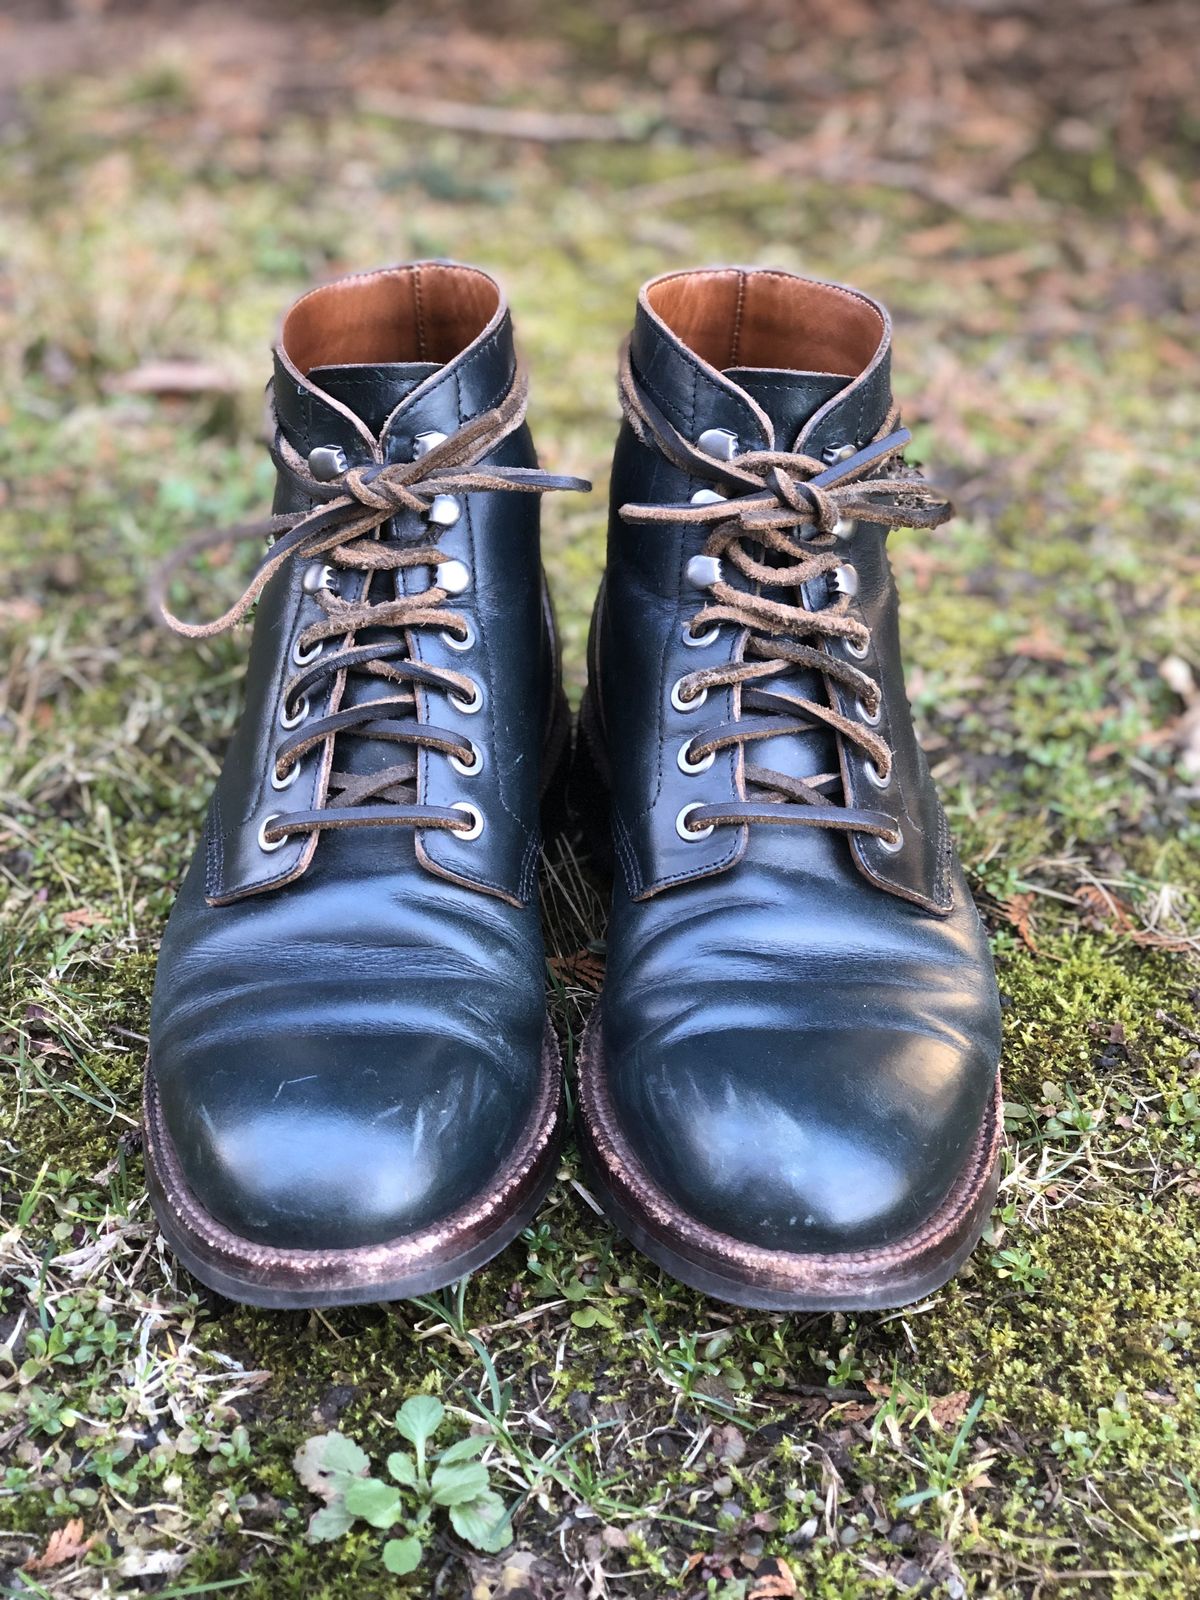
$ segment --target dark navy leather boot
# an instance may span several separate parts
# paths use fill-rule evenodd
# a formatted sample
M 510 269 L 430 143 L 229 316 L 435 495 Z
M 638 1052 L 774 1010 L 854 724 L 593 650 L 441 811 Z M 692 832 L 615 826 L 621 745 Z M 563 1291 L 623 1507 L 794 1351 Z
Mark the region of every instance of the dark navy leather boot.
M 607 793 L 612 814 L 597 821 L 616 861 L 605 989 L 582 1048 L 579 1103 L 591 1176 L 610 1215 L 644 1252 L 688 1284 L 735 1303 L 768 1308 L 862 1308 L 905 1303 L 946 1281 L 978 1240 L 994 1194 L 1000 1133 L 998 996 L 988 947 L 913 728 L 901 668 L 896 598 L 884 542 L 891 526 L 934 528 L 951 510 L 902 459 L 906 441 L 889 392 L 890 326 L 884 309 L 864 295 L 780 272 L 731 269 L 670 274 L 643 290 L 621 375 L 625 421 L 615 451 L 607 573 L 594 618 L 574 788 L 586 810 Z
M 270 548 L 243 600 L 213 624 L 171 624 L 194 637 L 231 625 L 257 600 L 244 705 L 193 861 L 163 940 L 153 1007 L 144 1124 L 151 1195 L 165 1235 L 182 1262 L 203 1282 L 235 1298 L 266 1306 L 308 1306 L 402 1297 L 446 1284 L 494 1255 L 525 1225 L 552 1177 L 561 1119 L 559 1054 L 545 1017 L 543 952 L 536 898 L 540 802 L 560 767 L 568 725 L 537 541 L 540 491 L 582 485 L 537 471 L 507 312 L 496 283 L 480 271 L 447 264 L 421 264 L 344 279 L 301 298 L 286 317 L 271 384 L 279 481 Z

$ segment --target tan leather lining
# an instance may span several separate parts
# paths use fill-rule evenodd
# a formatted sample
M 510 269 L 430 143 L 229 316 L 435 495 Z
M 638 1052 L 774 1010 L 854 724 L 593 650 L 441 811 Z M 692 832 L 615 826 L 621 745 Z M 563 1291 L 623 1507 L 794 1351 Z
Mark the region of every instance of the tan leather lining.
M 421 361 L 444 364 L 464 350 L 488 324 L 501 302 L 495 283 L 485 274 L 456 264 L 424 263 L 347 278 L 312 291 L 295 304 L 283 323 L 282 346 L 302 375 L 316 366 Z
M 646 296 L 653 311 L 696 355 L 718 369 L 736 366 L 818 371 L 855 377 L 873 360 L 885 329 L 874 306 L 847 291 L 780 272 L 730 268 L 677 274 L 650 285 Z

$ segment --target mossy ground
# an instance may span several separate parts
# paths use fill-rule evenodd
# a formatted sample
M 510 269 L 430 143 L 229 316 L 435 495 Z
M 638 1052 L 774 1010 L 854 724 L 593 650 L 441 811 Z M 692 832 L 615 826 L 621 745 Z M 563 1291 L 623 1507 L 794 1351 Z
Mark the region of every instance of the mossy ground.
M 290 1464 L 304 1438 L 337 1426 L 381 1461 L 401 1398 L 420 1387 L 442 1394 L 462 1427 L 493 1414 L 493 1478 L 520 1507 L 514 1556 L 483 1561 L 442 1537 L 404 1593 L 491 1594 L 520 1579 L 535 1596 L 746 1596 L 762 1553 L 785 1557 L 802 1595 L 1190 1595 L 1200 1592 L 1200 1440 L 1194 1322 L 1200 1301 L 1199 724 L 1200 645 L 1197 142 L 1194 35 L 1185 6 L 1061 6 L 1043 16 L 907 3 L 884 6 L 549 7 L 342 7 L 338 18 L 265 4 L 233 12 L 86 6 L 55 23 L 31 5 L 0 25 L 0 666 L 0 824 L 5 1002 L 0 1140 L 0 1578 L 9 1593 L 72 1596 L 239 1591 L 254 1599 L 391 1594 L 374 1534 L 314 1548 L 302 1536 L 312 1505 Z M 994 945 L 1008 1023 L 1004 1061 L 1010 1132 L 1001 1197 L 986 1241 L 953 1286 L 899 1314 L 789 1318 L 738 1312 L 693 1295 L 648 1267 L 591 1210 L 571 1153 L 535 1228 L 464 1288 L 419 1303 L 307 1316 L 257 1314 L 202 1294 L 160 1249 L 147 1208 L 136 1133 L 153 953 L 236 711 L 244 639 L 184 648 L 146 623 L 140 597 L 150 566 L 188 532 L 262 511 L 270 476 L 255 436 L 268 337 L 284 304 L 311 281 L 357 266 L 441 253 L 489 265 L 507 282 L 534 383 L 532 421 L 546 463 L 596 478 L 591 499 L 546 504 L 545 545 L 574 687 L 603 546 L 605 468 L 615 426 L 614 357 L 640 279 L 669 266 L 729 258 L 797 266 L 878 292 L 897 316 L 897 383 L 922 456 L 957 495 L 959 519 L 935 535 L 894 539 L 913 701 Z M 484 137 L 434 128 L 430 97 L 497 106 L 599 118 L 591 142 Z M 603 939 L 597 891 L 568 851 L 550 863 L 547 931 L 558 958 Z M 568 1053 L 590 1000 L 586 965 L 558 962 L 549 989 Z M 143 392 L 128 378 L 167 358 L 218 368 L 185 397 Z M 21 1574 L 72 1516 L 95 1541 L 86 1556 Z M 407 94 L 424 123 L 394 115 Z

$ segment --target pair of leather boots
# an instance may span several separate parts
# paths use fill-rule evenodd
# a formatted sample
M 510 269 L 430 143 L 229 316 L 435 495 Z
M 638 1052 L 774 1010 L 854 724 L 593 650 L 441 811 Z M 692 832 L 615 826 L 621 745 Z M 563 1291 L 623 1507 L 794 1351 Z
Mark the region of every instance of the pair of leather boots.
M 890 395 L 890 321 L 868 296 L 780 271 L 723 269 L 670 273 L 643 288 L 623 356 L 606 575 L 590 629 L 589 678 L 574 744 L 537 538 L 540 494 L 588 485 L 537 468 L 508 311 L 495 281 L 474 267 L 424 262 L 340 280 L 302 297 L 285 317 L 271 388 L 278 483 L 268 551 L 243 599 L 220 619 L 177 629 L 201 637 L 235 623 L 257 602 L 243 712 L 161 949 L 144 1112 L 150 1192 L 167 1241 L 197 1278 L 229 1297 L 269 1307 L 304 1307 L 405 1297 L 446 1284 L 491 1258 L 524 1228 L 553 1179 L 564 1121 L 561 1056 L 546 1015 L 537 891 L 541 820 L 571 804 L 613 880 L 606 983 L 579 1052 L 578 1127 L 588 1178 L 609 1215 L 639 1248 L 685 1283 L 732 1302 L 773 1309 L 867 1308 L 903 1303 L 945 1282 L 977 1241 L 993 1198 L 1000 1131 L 998 998 L 988 948 L 909 716 L 885 538 L 890 527 L 934 528 L 950 509 L 902 456 L 907 440 Z

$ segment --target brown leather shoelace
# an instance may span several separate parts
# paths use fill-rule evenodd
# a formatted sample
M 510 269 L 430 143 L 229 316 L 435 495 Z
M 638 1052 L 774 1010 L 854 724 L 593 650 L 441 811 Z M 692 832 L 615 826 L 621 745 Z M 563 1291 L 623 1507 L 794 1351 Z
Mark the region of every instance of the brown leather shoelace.
M 283 688 L 280 724 L 297 729 L 275 750 L 274 787 L 287 788 L 306 753 L 348 734 L 393 743 L 414 752 L 372 774 L 331 773 L 315 809 L 276 816 L 263 836 L 272 847 L 291 835 L 352 826 L 400 825 L 468 832 L 474 823 L 463 810 L 416 804 L 416 751 L 436 750 L 470 768 L 480 756 L 469 738 L 416 718 L 415 685 L 446 694 L 472 710 L 480 693 L 468 674 L 411 659 L 404 631 L 432 627 L 463 641 L 472 635 L 468 619 L 449 605 L 453 591 L 438 584 L 438 571 L 448 562 L 423 525 L 436 497 L 496 491 L 533 493 L 590 489 L 588 481 L 527 468 L 477 465 L 524 421 L 528 387 L 519 372 L 507 397 L 411 462 L 350 468 L 331 481 L 318 480 L 276 426 L 272 458 L 316 507 L 228 529 L 209 531 L 185 543 L 160 566 L 150 585 L 151 604 L 171 631 L 194 640 L 213 637 L 241 622 L 270 580 L 291 560 L 323 562 L 330 581 L 312 591 L 325 616 L 303 630 L 293 644 L 293 660 L 300 667 Z M 186 623 L 172 612 L 165 597 L 173 574 L 200 552 L 236 541 L 274 539 L 242 595 L 223 615 L 208 623 Z M 369 592 L 376 576 L 414 568 L 433 569 L 434 584 L 416 594 L 372 599 Z M 396 686 L 396 694 L 338 710 L 347 672 L 383 678 Z M 346 602 L 336 592 L 337 570 L 369 574 L 360 599 Z M 318 719 L 308 720 L 310 697 L 332 681 L 331 711 Z M 399 532 L 410 514 L 424 520 L 419 544 Z M 398 525 L 390 538 L 380 534 L 394 518 Z M 370 630 L 370 643 L 356 643 L 355 634 Z
M 727 582 L 718 565 L 706 586 L 712 598 L 690 620 L 693 637 L 727 623 L 745 631 L 734 660 L 682 676 L 674 691 L 682 708 L 701 704 L 709 689 L 735 687 L 735 718 L 693 735 L 686 756 L 694 768 L 718 751 L 826 726 L 863 752 L 885 786 L 892 770 L 893 751 L 874 730 L 883 700 L 880 684 L 868 672 L 829 650 L 826 642 L 839 641 L 856 656 L 869 653 L 870 629 L 850 613 L 850 595 L 841 594 L 819 609 L 807 609 L 800 596 L 805 585 L 832 578 L 844 563 L 835 530 L 856 518 L 888 527 L 936 528 L 953 514 L 948 502 L 901 460 L 910 438 L 893 407 L 872 442 L 833 466 L 803 454 L 776 450 L 746 451 L 727 461 L 708 456 L 680 434 L 638 382 L 626 344 L 620 366 L 620 401 L 636 437 L 688 474 L 720 487 L 711 503 L 621 506 L 619 513 L 627 522 L 710 526 L 702 556 L 731 564 L 751 588 Z M 901 841 L 897 822 L 884 812 L 831 803 L 828 792 L 842 787 L 841 772 L 798 778 L 747 761 L 743 768 L 746 796 L 742 802 L 689 807 L 685 828 L 700 837 L 716 826 L 762 822 L 821 827 L 872 835 L 896 849 Z M 863 715 L 858 722 L 832 705 L 768 685 L 799 667 L 852 691 Z M 769 597 L 768 590 L 792 591 L 791 601 Z

